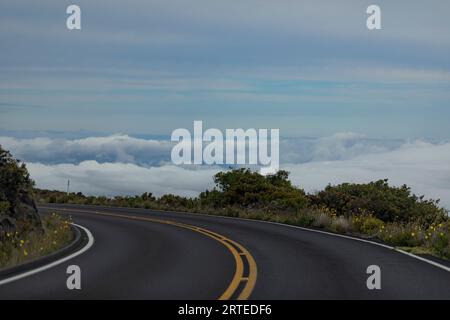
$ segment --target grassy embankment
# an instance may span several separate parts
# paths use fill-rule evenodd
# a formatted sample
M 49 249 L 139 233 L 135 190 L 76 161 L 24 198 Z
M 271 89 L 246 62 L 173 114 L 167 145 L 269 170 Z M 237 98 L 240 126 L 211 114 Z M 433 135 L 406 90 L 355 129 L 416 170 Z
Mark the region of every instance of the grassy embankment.
M 72 240 L 73 236 L 70 226 L 70 221 L 55 214 L 48 216 L 41 217 L 35 205 L 33 189 L 35 182 L 31 179 L 25 164 L 13 157 L 9 151 L 3 149 L 0 145 L 0 268 L 10 267 L 21 263 L 25 261 L 49 254 L 66 245 Z
M 389 186 L 386 179 L 366 184 L 343 184 L 336 186 L 330 186 L 319 192 L 312 194 L 307 194 L 301 189 L 292 185 L 288 178 L 288 173 L 283 171 L 271 176 L 263 176 L 248 170 L 233 170 L 217 174 L 214 178 L 216 186 L 213 190 L 202 192 L 198 198 L 186 198 L 173 195 L 165 195 L 156 199 L 150 192 L 137 196 L 117 197 L 113 198 L 86 196 L 80 193 L 68 195 L 59 191 L 37 190 L 37 201 L 48 203 L 64 203 L 98 205 L 192 212 L 278 222 L 302 227 L 313 228 L 375 240 L 419 254 L 428 254 L 443 258 L 450 259 L 450 221 L 447 211 L 439 206 L 439 201 L 429 200 L 414 195 L 407 186 L 397 187 Z
M 73 233 L 70 227 L 71 220 L 55 214 L 47 215 L 42 217 L 42 230 L 23 233 L 15 232 L 0 232 L 0 268 L 4 268 L 13 266 L 51 253 L 68 245 L 73 239 Z

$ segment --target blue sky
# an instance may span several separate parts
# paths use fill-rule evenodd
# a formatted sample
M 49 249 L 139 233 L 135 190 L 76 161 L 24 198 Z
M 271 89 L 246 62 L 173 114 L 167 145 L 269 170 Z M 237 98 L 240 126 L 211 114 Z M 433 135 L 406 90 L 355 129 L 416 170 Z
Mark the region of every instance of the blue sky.
M 73 191 L 101 195 L 135 194 L 149 191 L 159 196 L 165 193 L 194 196 L 212 185 L 212 175 L 224 168 L 213 166 L 187 167 L 174 166 L 169 160 L 171 147 L 168 139 L 175 128 L 192 128 L 194 120 L 202 120 L 205 128 L 278 128 L 281 136 L 280 152 L 281 168 L 290 171 L 292 182 L 312 193 L 330 183 L 365 182 L 388 178 L 393 185 L 408 184 L 416 194 L 439 199 L 450 209 L 450 85 L 450 2 L 446 0 L 417 1 L 413 0 L 375 1 L 381 8 L 383 30 L 369 31 L 366 27 L 366 10 L 373 0 L 231 0 L 223 1 L 201 0 L 132 0 L 22 1 L 2 0 L 0 7 L 0 144 L 25 162 L 38 187 L 65 190 L 69 178 Z M 78 4 L 82 11 L 82 31 L 66 30 L 66 6 Z
M 174 128 L 191 127 L 193 119 L 203 120 L 208 127 L 231 128 L 239 127 L 280 128 L 282 136 L 297 137 L 319 137 L 347 131 L 356 132 L 375 138 L 424 138 L 447 140 L 450 136 L 450 36 L 449 1 L 377 1 L 382 10 L 382 31 L 368 31 L 365 25 L 367 7 L 372 1 L 359 0 L 337 1 L 205 1 L 94 1 L 48 1 L 30 2 L 5 0 L 0 7 L 0 128 L 6 130 L 46 130 L 169 135 Z M 78 4 L 82 11 L 82 31 L 70 31 L 65 28 L 65 8 L 72 3 Z

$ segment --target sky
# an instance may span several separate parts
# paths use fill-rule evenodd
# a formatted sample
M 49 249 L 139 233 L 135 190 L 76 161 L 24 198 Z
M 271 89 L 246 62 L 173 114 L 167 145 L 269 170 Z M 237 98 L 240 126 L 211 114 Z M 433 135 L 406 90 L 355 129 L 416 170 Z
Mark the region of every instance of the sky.
M 281 0 L 235 0 L 93 1 L 18 1 L 2 0 L 0 8 L 0 142 L 28 163 L 32 175 L 42 186 L 61 189 L 69 176 L 78 181 L 78 190 L 99 194 L 135 193 L 153 187 L 156 193 L 172 192 L 185 195 L 194 195 L 211 184 L 211 175 L 220 168 L 208 167 L 198 169 L 175 167 L 169 162 L 170 146 L 166 138 L 177 128 L 192 128 L 193 120 L 202 120 L 207 128 L 279 128 L 282 139 L 282 165 L 290 170 L 295 182 L 311 190 L 322 187 L 329 182 L 365 181 L 377 178 L 390 178 L 395 184 L 410 183 L 415 191 L 450 202 L 450 179 L 448 155 L 450 108 L 450 2 L 445 0 L 417 1 L 375 1 L 381 8 L 382 30 L 369 31 L 366 27 L 366 8 L 375 2 L 363 0 L 323 1 Z M 66 7 L 71 4 L 80 5 L 82 14 L 81 30 L 67 30 L 66 25 Z M 139 181 L 124 185 L 121 176 L 140 174 Z M 186 174 L 185 185 L 179 186 L 176 177 Z M 99 174 L 94 183 L 90 173 Z M 107 180 L 113 174 L 119 182 Z

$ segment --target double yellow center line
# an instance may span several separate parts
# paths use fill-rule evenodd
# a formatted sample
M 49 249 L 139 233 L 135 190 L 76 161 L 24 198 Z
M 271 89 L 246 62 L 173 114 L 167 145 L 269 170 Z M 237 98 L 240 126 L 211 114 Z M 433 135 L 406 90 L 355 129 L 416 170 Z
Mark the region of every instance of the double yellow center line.
M 224 236 L 209 230 L 195 226 L 176 222 L 174 221 L 151 218 L 139 216 L 116 214 L 118 213 L 73 209 L 69 209 L 45 207 L 40 207 L 44 209 L 58 211 L 74 212 L 92 214 L 113 217 L 158 223 L 169 225 L 191 230 L 211 238 L 219 242 L 229 250 L 235 259 L 236 269 L 231 282 L 226 290 L 219 298 L 219 300 L 227 300 L 231 299 L 244 300 L 248 299 L 254 288 L 257 277 L 257 266 L 255 260 L 247 249 L 240 244 Z M 247 265 L 247 273 L 245 270 L 245 265 Z

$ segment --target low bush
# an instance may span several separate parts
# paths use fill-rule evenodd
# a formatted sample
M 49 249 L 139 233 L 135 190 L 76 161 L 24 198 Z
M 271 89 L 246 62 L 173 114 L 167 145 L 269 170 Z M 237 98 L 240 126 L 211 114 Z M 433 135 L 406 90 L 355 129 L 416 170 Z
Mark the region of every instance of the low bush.
M 419 197 L 411 193 L 410 188 L 405 185 L 398 187 L 389 186 L 388 180 L 381 180 L 364 184 L 354 184 L 346 183 L 335 186 L 328 185 L 324 190 L 310 196 L 311 203 L 318 206 L 323 206 L 334 209 L 340 215 L 352 216 L 369 212 L 377 218 L 386 222 L 398 221 L 405 222 L 413 220 L 425 223 L 431 223 L 438 220 L 443 220 L 447 219 L 447 212 L 443 208 L 439 207 L 439 201 L 431 200 L 424 200 L 424 197 Z
M 372 216 L 365 216 L 367 217 L 363 217 L 360 231 L 364 234 L 371 236 L 377 235 L 384 227 L 384 222 L 379 219 Z

